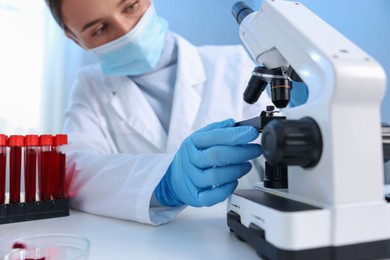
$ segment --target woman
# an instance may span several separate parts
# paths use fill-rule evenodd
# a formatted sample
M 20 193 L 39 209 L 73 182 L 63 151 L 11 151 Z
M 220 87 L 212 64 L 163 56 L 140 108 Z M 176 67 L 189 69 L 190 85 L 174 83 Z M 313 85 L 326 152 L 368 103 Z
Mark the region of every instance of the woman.
M 257 105 L 248 106 L 242 100 L 242 94 L 255 65 L 241 46 L 214 46 L 196 47 L 168 29 L 168 23 L 157 15 L 152 0 L 46 0 L 54 17 L 69 38 L 98 58 L 100 64 L 88 66 L 80 71 L 71 94 L 69 107 L 65 116 L 64 131 L 69 134 L 70 142 L 67 152 L 67 169 L 74 169 L 76 180 L 73 186 L 80 188 L 72 201 L 72 207 L 88 212 L 157 225 L 170 221 L 186 206 L 210 206 L 225 200 L 235 189 L 239 179 L 251 170 L 250 160 L 261 155 L 261 146 L 252 142 L 259 136 L 257 130 L 249 126 L 234 127 L 235 121 L 256 116 L 269 102 L 268 97 L 261 97 Z

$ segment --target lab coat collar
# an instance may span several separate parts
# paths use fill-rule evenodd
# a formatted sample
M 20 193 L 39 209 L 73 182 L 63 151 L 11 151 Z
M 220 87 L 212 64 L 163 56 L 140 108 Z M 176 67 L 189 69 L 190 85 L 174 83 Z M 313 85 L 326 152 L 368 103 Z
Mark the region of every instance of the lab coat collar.
M 169 131 L 169 137 L 165 132 L 157 116 L 148 102 L 142 92 L 130 78 L 125 76 L 119 76 L 105 77 L 106 86 L 110 86 L 111 98 L 109 102 L 120 118 L 126 122 L 130 128 L 134 129 L 140 135 L 161 151 L 175 152 L 178 148 L 183 140 L 193 132 L 193 127 L 201 102 L 202 85 L 206 80 L 206 76 L 202 61 L 197 48 L 178 35 L 174 34 L 178 44 L 178 62 L 177 71 Z

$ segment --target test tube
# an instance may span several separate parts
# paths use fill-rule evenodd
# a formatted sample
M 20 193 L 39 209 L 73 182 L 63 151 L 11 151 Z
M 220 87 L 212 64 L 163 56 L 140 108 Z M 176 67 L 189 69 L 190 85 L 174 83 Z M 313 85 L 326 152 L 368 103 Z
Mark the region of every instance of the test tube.
M 54 199 L 61 199 L 65 198 L 65 172 L 66 156 L 61 149 L 62 146 L 67 144 L 68 140 L 67 135 L 63 134 L 57 134 L 54 139 L 54 151 L 56 159 L 55 160 L 56 165 L 55 166 L 55 177 L 53 183 L 53 187 L 55 187 L 53 194 Z
M 11 135 L 9 139 L 8 145 L 10 148 L 10 152 L 9 156 L 10 162 L 9 166 L 10 166 L 9 176 L 10 182 L 10 203 L 20 203 L 20 189 L 21 183 L 22 155 L 22 151 L 24 143 L 24 137 L 19 135 Z
M 39 198 L 41 201 L 46 200 L 51 200 L 51 187 L 50 189 L 52 171 L 53 167 L 53 160 L 51 159 L 52 155 L 52 149 L 53 139 L 52 135 L 39 135 L 39 143 L 40 147 L 38 163 L 38 180 Z
M 24 138 L 25 148 L 24 159 L 25 157 L 24 164 L 24 172 L 25 202 L 34 202 L 36 199 L 36 188 L 37 166 L 37 158 L 39 141 L 38 140 L 38 135 L 26 135 Z
M 0 205 L 4 204 L 5 203 L 6 183 L 6 149 L 8 138 L 6 135 L 2 134 L 0 134 Z

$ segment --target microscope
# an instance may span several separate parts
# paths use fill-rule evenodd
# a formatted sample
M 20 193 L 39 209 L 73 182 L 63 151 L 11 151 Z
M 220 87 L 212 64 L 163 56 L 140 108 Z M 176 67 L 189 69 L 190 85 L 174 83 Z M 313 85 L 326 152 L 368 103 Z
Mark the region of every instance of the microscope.
M 255 103 L 264 90 L 269 86 L 273 104 L 255 118 L 240 122 L 237 125 L 254 125 L 261 133 L 261 143 L 265 160 L 265 177 L 263 182 L 255 184 L 252 189 L 236 190 L 228 200 L 227 213 L 227 225 L 236 237 L 254 247 L 258 255 L 265 259 L 379 259 L 390 258 L 390 207 L 384 195 L 384 162 L 390 160 L 390 126 L 381 123 L 380 105 L 385 93 L 386 76 L 382 67 L 370 56 L 300 3 L 286 0 L 264 0 L 256 13 L 243 2 L 234 4 L 232 11 L 239 25 L 240 36 L 249 53 L 260 66 L 255 67 L 244 94 L 244 100 L 249 103 Z M 308 88 L 309 93 L 307 103 L 292 108 L 288 106 L 293 83 L 303 81 Z

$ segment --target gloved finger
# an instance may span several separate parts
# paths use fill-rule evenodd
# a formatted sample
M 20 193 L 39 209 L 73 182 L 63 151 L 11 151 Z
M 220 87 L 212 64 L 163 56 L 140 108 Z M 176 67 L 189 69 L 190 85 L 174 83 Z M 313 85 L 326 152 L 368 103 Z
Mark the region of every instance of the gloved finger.
M 256 139 L 260 135 L 257 129 L 251 126 L 240 126 L 238 127 L 232 127 L 216 129 L 211 130 L 205 132 L 195 133 L 190 137 L 192 141 L 196 148 L 200 149 L 206 149 L 213 146 L 220 145 L 238 145 L 247 143 Z
M 223 121 L 212 123 L 200 129 L 195 132 L 196 133 L 206 132 L 215 129 L 230 127 L 233 127 L 235 124 L 236 123 L 234 119 L 228 119 Z
M 201 171 L 200 170 L 200 175 L 195 175 L 197 176 L 190 175 L 191 180 L 194 185 L 198 188 L 207 188 L 215 186 L 219 186 L 235 181 L 240 178 L 246 174 L 251 170 L 252 166 L 253 165 L 249 162 L 239 164 L 229 165 L 221 167 L 214 167 Z
M 204 150 L 196 152 L 190 159 L 192 164 L 198 168 L 203 169 L 212 167 L 217 166 L 223 166 L 233 164 L 239 164 L 252 159 L 259 157 L 262 153 L 262 147 L 258 144 L 244 144 L 246 145 L 226 146 L 214 146 Z
M 308 98 L 308 89 L 307 85 L 303 82 L 298 82 L 294 81 L 290 96 L 290 101 L 289 103 L 290 107 L 295 107 L 303 104 L 306 103 L 306 102 Z
M 191 205 L 194 206 L 211 206 L 221 202 L 228 198 L 231 195 L 238 184 L 238 181 L 232 181 L 234 182 L 227 183 L 223 185 L 210 189 L 209 189 L 199 192 L 197 201 L 197 205 Z

